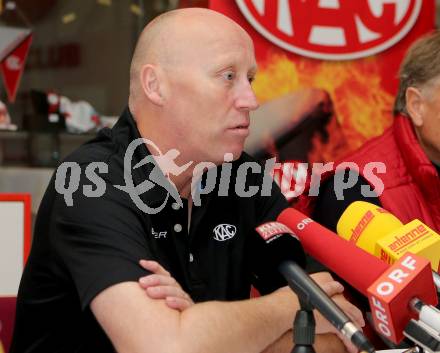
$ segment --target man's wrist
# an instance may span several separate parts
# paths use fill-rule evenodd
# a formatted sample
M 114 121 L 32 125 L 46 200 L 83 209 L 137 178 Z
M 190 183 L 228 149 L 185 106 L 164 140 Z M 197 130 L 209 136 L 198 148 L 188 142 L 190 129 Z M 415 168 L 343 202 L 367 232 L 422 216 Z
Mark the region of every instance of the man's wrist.
M 296 294 L 288 287 L 284 287 L 272 293 L 268 295 L 268 296 L 273 304 L 273 312 L 279 317 L 281 323 L 282 321 L 285 331 L 290 330 L 295 316 L 300 307 L 298 298 Z

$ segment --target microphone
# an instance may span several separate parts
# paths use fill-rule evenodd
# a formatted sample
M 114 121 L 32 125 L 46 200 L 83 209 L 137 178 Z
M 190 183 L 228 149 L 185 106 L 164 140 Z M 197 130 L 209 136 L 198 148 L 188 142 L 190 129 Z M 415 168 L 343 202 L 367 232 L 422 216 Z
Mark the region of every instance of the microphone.
M 337 234 L 385 262 L 393 265 L 407 250 L 430 261 L 434 283 L 438 293 L 440 290 L 440 277 L 437 272 L 439 266 L 440 252 L 440 236 L 418 219 L 413 220 L 405 225 L 396 217 L 386 210 L 374 204 L 363 201 L 355 201 L 349 205 L 340 218 L 337 224 Z M 421 321 L 440 332 L 440 314 L 438 310 L 415 299 L 411 308 L 417 312 Z
M 314 307 L 331 323 L 349 340 L 362 351 L 375 352 L 374 348 L 362 332 L 362 331 L 355 326 L 344 312 L 340 308 L 297 263 L 298 259 L 298 249 L 302 249 L 301 245 L 298 239 L 288 227 L 278 222 L 268 222 L 257 227 L 256 230 L 260 236 L 260 246 L 264 248 L 264 255 L 269 260 L 264 262 L 267 267 L 278 268 L 279 272 L 284 276 L 292 290 L 301 298 L 307 301 Z M 305 261 L 305 257 L 303 251 L 301 250 L 300 262 L 304 265 Z
M 283 211 L 276 220 L 292 229 L 301 241 L 304 248 L 308 253 L 334 272 L 363 294 L 368 297 L 372 311 L 376 330 L 395 343 L 400 343 L 403 338 L 403 331 L 407 323 L 417 314 L 409 309 L 411 300 L 417 298 L 425 303 L 437 304 L 437 296 L 431 274 L 430 263 L 426 260 L 408 252 L 391 267 L 353 244 L 343 239 L 295 209 L 290 208 Z
M 417 219 L 410 222 L 405 225 L 396 217 L 386 210 L 373 204 L 363 201 L 356 201 L 349 205 L 340 218 L 337 224 L 337 233 L 343 238 L 349 241 L 385 262 L 392 264 L 403 255 L 407 251 L 420 256 L 430 261 L 437 290 L 440 291 L 440 276 L 438 275 L 440 255 L 440 236 L 426 225 Z
M 369 285 L 375 281 L 379 276 L 387 270 L 389 266 L 361 249 L 339 237 L 333 232 L 317 223 L 297 210 L 292 208 L 288 208 L 280 213 L 277 220 L 294 231 L 296 235 L 300 240 L 304 250 L 339 276 L 364 295 L 367 296 Z

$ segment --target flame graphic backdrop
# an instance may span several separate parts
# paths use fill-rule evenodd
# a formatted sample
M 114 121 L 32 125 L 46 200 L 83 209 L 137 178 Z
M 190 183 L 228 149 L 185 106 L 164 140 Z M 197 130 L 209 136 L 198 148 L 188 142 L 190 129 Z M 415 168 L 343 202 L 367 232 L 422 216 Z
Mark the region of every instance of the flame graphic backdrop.
M 233 0 L 211 0 L 210 7 L 225 14 L 235 20 L 250 34 L 254 41 L 259 70 L 254 86 L 256 94 L 262 104 L 289 93 L 308 87 L 320 88 L 328 93 L 333 104 L 334 113 L 324 128 L 329 135 L 327 140 L 323 140 L 317 133 L 312 134 L 311 146 L 306 153 L 308 161 L 333 161 L 358 148 L 367 140 L 382 133 L 392 122 L 392 109 L 398 85 L 397 77 L 399 65 L 408 46 L 416 39 L 434 28 L 434 0 L 423 0 L 421 11 L 415 24 L 408 34 L 391 48 L 370 57 L 347 61 L 328 61 L 306 58 L 287 51 L 270 42 L 257 32 L 247 21 Z

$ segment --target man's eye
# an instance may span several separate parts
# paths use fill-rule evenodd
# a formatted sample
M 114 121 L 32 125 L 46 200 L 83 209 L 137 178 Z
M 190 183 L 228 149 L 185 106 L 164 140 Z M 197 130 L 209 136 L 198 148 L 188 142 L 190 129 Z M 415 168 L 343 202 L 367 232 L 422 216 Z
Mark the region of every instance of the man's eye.
M 235 78 L 235 73 L 231 71 L 227 71 L 229 72 L 225 72 L 223 75 L 223 76 L 226 80 L 231 81 Z
M 255 80 L 255 77 L 251 76 L 252 77 L 248 77 L 248 80 L 251 85 Z

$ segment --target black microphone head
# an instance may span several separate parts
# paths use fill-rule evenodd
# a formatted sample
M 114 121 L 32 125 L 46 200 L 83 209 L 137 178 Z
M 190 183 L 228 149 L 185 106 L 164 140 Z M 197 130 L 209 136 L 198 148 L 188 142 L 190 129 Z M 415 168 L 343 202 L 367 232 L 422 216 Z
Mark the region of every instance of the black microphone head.
M 263 282 L 271 284 L 269 288 L 261 294 L 265 294 L 272 291 L 280 286 L 287 285 L 286 281 L 279 271 L 279 265 L 285 261 L 293 261 L 304 269 L 306 262 L 306 257 L 299 239 L 295 235 L 287 226 L 278 222 L 268 222 L 261 225 L 256 228 L 257 235 L 254 240 L 253 252 L 253 256 L 257 259 L 254 267 L 256 272 L 256 276 Z
M 306 259 L 304 251 L 298 238 L 292 230 L 285 225 L 274 221 L 265 223 L 257 227 L 256 230 L 259 235 L 257 242 L 258 242 L 258 247 L 263 251 L 262 255 L 264 256 L 265 263 L 269 266 L 277 268 L 281 262 L 288 261 L 293 261 L 303 268 L 305 267 Z

